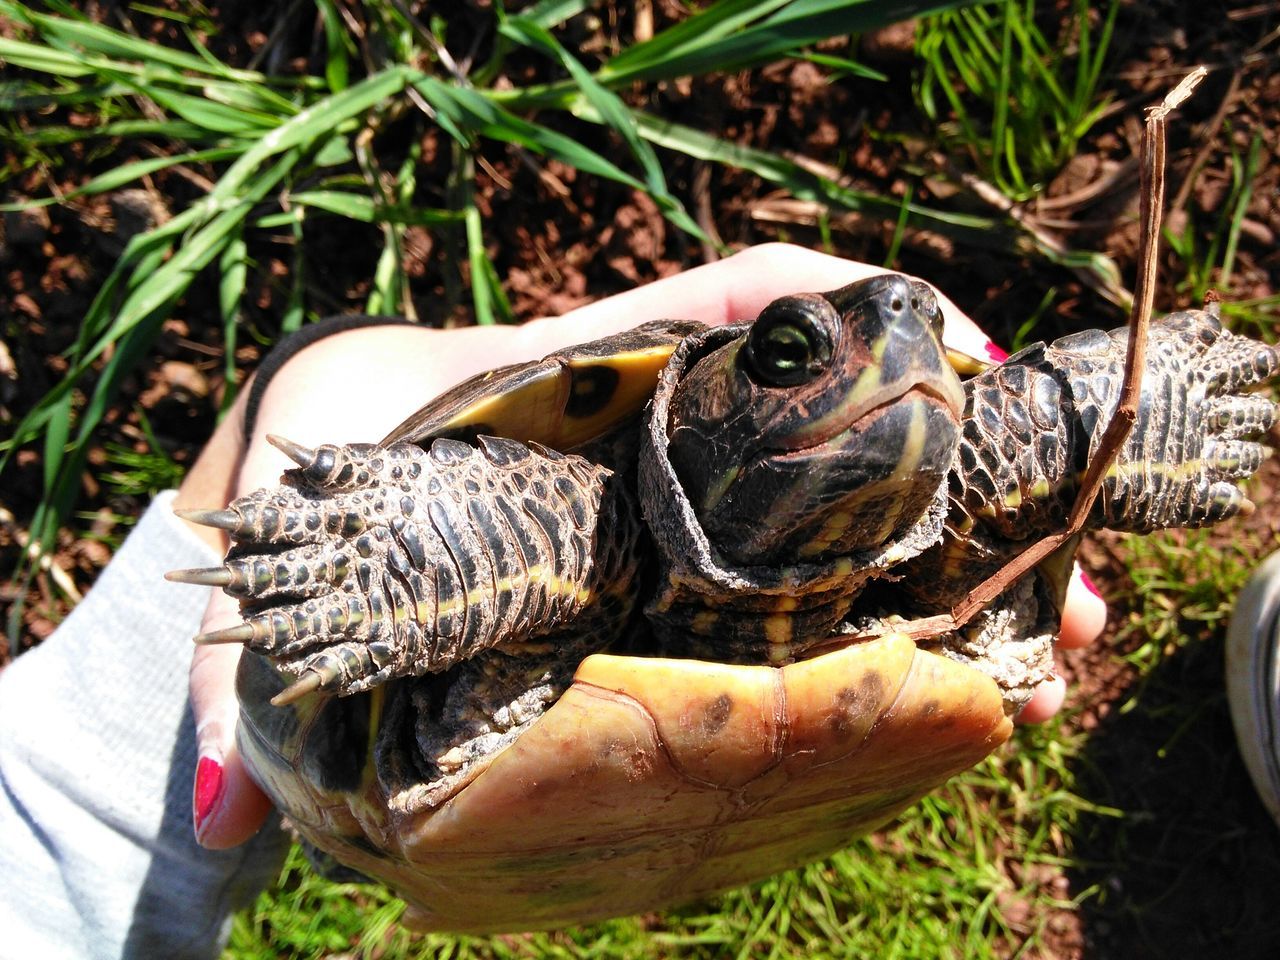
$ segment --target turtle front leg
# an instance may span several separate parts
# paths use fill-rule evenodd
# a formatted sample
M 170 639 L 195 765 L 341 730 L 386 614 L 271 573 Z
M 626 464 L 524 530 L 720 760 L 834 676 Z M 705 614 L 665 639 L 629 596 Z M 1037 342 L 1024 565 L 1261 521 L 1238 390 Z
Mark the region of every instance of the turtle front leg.
M 1088 525 L 1143 533 L 1170 527 L 1210 525 L 1253 507 L 1235 482 L 1254 473 L 1270 451 L 1251 437 L 1268 429 L 1275 419 L 1275 405 L 1266 397 L 1248 392 L 1280 372 L 1280 354 L 1275 347 L 1224 331 L 1215 309 L 1178 312 L 1152 324 L 1137 420 L 1106 478 Z M 1004 539 L 1022 540 L 1060 530 L 1075 499 L 1078 484 L 1117 405 L 1121 388 L 1127 334 L 1123 328 L 1106 333 L 1090 331 L 1029 348 L 970 383 L 972 416 L 968 415 L 952 492 L 965 513 Z
M 904 568 L 904 587 L 927 612 L 949 609 L 1034 540 L 1063 529 L 1076 498 L 1079 484 L 1119 401 L 1128 333 L 1123 328 L 1109 332 L 1089 331 L 1030 347 L 967 383 L 968 400 L 961 442 L 951 477 L 951 508 L 942 542 Z M 1253 507 L 1235 482 L 1255 472 L 1269 450 L 1251 438 L 1268 429 L 1276 418 L 1275 403 L 1251 389 L 1280 373 L 1280 352 L 1274 347 L 1224 330 L 1214 309 L 1175 313 L 1152 324 L 1137 420 L 1106 478 L 1087 525 L 1142 532 L 1171 527 L 1210 525 Z
M 375 748 L 380 777 L 388 792 L 388 801 L 396 815 L 409 816 L 440 806 L 486 769 L 494 759 L 545 714 L 570 685 L 580 660 L 603 645 L 600 638 L 576 630 L 547 639 L 546 650 L 530 646 L 513 655 L 498 649 L 460 664 L 441 675 L 394 689 L 382 719 L 383 731 Z
M 244 624 L 195 638 L 200 643 L 241 642 L 299 680 L 275 699 L 281 704 L 313 690 L 349 694 L 395 678 L 438 672 L 499 644 L 513 649 L 562 628 L 591 609 L 621 625 L 629 613 L 629 581 L 634 570 L 638 520 L 610 470 L 583 458 L 509 440 L 481 438 L 476 445 L 437 439 L 427 451 L 413 444 L 304 447 L 272 438 L 300 467 L 285 474 L 283 486 L 240 497 L 225 510 L 189 512 L 188 519 L 227 530 L 233 543 L 223 567 L 173 572 L 169 579 L 218 586 L 240 599 Z M 600 523 L 608 525 L 609 537 L 596 537 Z

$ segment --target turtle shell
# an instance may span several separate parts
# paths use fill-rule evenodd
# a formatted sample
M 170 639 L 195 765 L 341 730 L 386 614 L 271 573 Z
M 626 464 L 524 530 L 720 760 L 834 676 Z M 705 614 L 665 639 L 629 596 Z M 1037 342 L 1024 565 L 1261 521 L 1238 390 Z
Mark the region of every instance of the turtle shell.
M 267 703 L 284 683 L 263 657 L 246 652 L 238 680 L 243 704 L 238 746 L 260 782 L 306 839 L 341 862 L 385 882 L 416 908 L 415 927 L 477 933 L 548 928 L 676 904 L 822 857 L 891 819 L 950 777 L 979 761 L 1008 738 L 1012 729 L 995 682 L 973 668 L 924 650 L 899 633 L 780 667 L 718 664 L 703 661 L 592 655 L 581 663 L 570 687 L 542 717 L 451 799 L 435 809 L 404 813 L 383 793 L 369 762 L 381 712 L 380 691 L 348 698 L 305 697 L 284 711 Z
M 382 439 L 380 447 L 401 441 L 423 443 L 436 438 L 472 439 L 485 435 L 538 443 L 557 450 L 569 450 L 600 437 L 635 416 L 651 398 L 659 376 L 678 344 L 705 326 L 692 321 L 655 321 L 614 336 L 578 345 L 535 362 L 510 365 L 477 375 L 419 409 Z
M 256 779 L 307 841 L 344 864 L 385 882 L 414 906 L 416 927 L 476 933 L 544 928 L 651 909 L 721 890 L 827 854 L 890 819 L 954 774 L 971 766 L 1008 738 L 1012 729 L 997 684 L 978 670 L 922 649 L 904 635 L 894 634 L 781 666 L 596 654 L 581 662 L 568 688 L 545 713 L 441 805 L 424 808 L 391 793 L 376 772 L 377 743 L 392 699 L 383 687 L 346 697 L 303 695 L 282 708 L 270 705 L 288 683 L 267 658 L 246 650 L 239 669 L 240 749 Z M 565 450 L 607 435 L 648 403 L 670 357 L 702 325 L 665 322 L 473 378 L 411 416 L 382 443 L 497 435 Z M 771 589 L 785 594 L 785 576 Z

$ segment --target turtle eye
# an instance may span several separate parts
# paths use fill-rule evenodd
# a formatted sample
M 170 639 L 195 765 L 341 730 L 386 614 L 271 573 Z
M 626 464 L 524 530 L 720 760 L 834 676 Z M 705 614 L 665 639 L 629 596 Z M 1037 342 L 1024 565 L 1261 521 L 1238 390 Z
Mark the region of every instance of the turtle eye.
M 832 306 L 823 297 L 812 295 L 787 297 L 773 302 L 761 313 L 748 334 L 745 348 L 746 370 L 757 381 L 767 386 L 783 387 L 794 386 L 810 381 L 828 367 L 832 354 L 832 332 L 838 328 L 839 318 Z

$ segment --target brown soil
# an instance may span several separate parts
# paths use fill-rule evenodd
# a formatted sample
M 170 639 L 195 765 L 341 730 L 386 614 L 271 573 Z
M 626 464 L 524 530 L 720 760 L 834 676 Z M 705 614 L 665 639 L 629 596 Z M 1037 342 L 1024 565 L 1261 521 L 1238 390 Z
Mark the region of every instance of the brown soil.
M 1216 646 L 1200 643 L 1168 658 L 1154 687 L 1188 686 L 1205 697 L 1214 739 L 1195 738 L 1196 757 L 1155 753 L 1175 732 L 1132 724 L 1121 707 L 1132 694 L 1135 670 L 1116 657 L 1142 639 L 1129 637 L 1063 658 L 1074 688 L 1069 722 L 1091 731 L 1085 794 L 1101 804 L 1146 804 L 1139 824 L 1128 823 L 1131 863 L 1109 863 L 1115 840 L 1105 816 L 1077 844 L 1098 866 L 1069 879 L 1068 897 L 1100 890 L 1050 922 L 1058 957 L 1214 955 L 1212 944 L 1238 943 L 1237 957 L 1280 955 L 1277 918 L 1237 915 L 1232 890 L 1244 862 L 1274 890 L 1280 880 L 1280 840 L 1253 797 L 1230 745 Z M 1046 194 L 1057 204 L 1022 211 L 1077 249 L 1106 251 L 1133 278 L 1137 182 L 1126 163 L 1135 154 L 1142 110 L 1198 62 L 1211 65 L 1210 77 L 1170 128 L 1169 227 L 1194 230 L 1202 250 L 1217 227 L 1220 205 L 1253 135 L 1262 137 L 1261 161 L 1226 297 L 1276 295 L 1280 217 L 1280 75 L 1274 71 L 1280 10 L 1273 4 L 1164 2 L 1126 5 L 1119 18 L 1107 85 L 1113 106 Z M 648 109 L 686 124 L 834 167 L 854 186 L 936 207 L 993 214 L 974 194 L 941 185 L 930 138 L 911 100 L 913 60 L 892 35 L 880 35 L 862 48 L 889 83 L 844 79 L 832 84 L 809 62 L 789 62 L 726 77 L 659 84 L 633 93 Z M 714 254 L 672 228 L 647 197 L 551 162 L 534 167 L 499 144 L 482 145 L 478 199 L 494 261 L 519 319 L 554 313 L 698 264 Z M 156 175 L 133 190 L 4 217 L 0 254 L 0 423 L 13 424 L 58 380 L 87 305 L 130 234 L 192 202 L 214 170 L 195 168 Z M 104 539 L 118 538 L 144 505 L 105 484 L 111 445 L 145 450 L 140 411 L 167 452 L 187 464 L 208 436 L 223 392 L 216 285 L 203 277 L 160 332 L 154 351 L 114 402 L 88 456 L 76 529 L 62 533 L 52 563 L 83 591 L 110 558 Z M 1070 271 L 1005 250 L 977 249 L 937 234 L 909 230 L 895 266 L 933 280 L 1005 345 L 1051 289 L 1057 291 L 1034 337 L 1124 321 Z M 315 219 L 300 259 L 284 235 L 259 237 L 250 252 L 254 262 L 237 359 L 242 372 L 253 369 L 277 331 L 294 270 L 304 271 L 311 304 L 321 314 L 359 311 L 381 244 L 377 232 Z M 812 211 L 748 174 L 663 155 L 669 184 L 699 220 L 733 248 L 779 239 L 821 246 Z M 150 148 L 139 144 L 72 143 L 34 166 L 18 141 L 5 141 L 5 200 L 62 193 Z M 406 266 L 416 313 L 427 324 L 467 323 L 466 284 L 456 271 L 458 236 L 415 229 L 408 235 Z M 0 494 L 0 577 L 13 572 L 42 481 L 40 450 L 20 450 Z M 213 52 L 240 66 L 262 51 L 276 24 L 261 6 L 228 0 L 208 8 L 213 21 L 236 25 L 209 38 Z M 69 606 L 49 573 L 40 573 L 29 587 L 0 586 L 0 606 L 25 597 L 15 652 L 47 637 Z M 881 263 L 895 227 L 873 217 L 834 214 L 829 223 L 834 253 Z M 1186 826 L 1227 807 L 1249 831 L 1231 850 L 1197 850 Z M 445 137 L 426 131 L 418 203 L 440 207 L 451 154 Z M 1113 540 L 1090 546 L 1085 562 L 1107 596 L 1123 596 L 1128 578 Z M 611 11 L 595 32 L 571 39 L 583 57 L 605 53 L 632 29 L 630 13 Z M 1271 468 L 1253 489 L 1261 508 L 1252 521 L 1258 551 L 1280 544 L 1270 493 L 1279 474 Z M 309 21 L 273 39 L 278 69 L 312 68 Z M 1181 263 L 1166 252 L 1158 308 L 1189 305 Z M 11 128 L 96 121 L 91 115 L 15 114 Z M 598 129 L 541 116 L 611 156 L 617 150 Z M 172 25 L 133 13 L 138 33 L 183 45 Z M 490 17 L 477 10 L 458 14 L 455 35 Z M 538 76 L 538 59 L 511 66 L 519 83 Z M 390 157 L 409 131 L 393 126 L 382 134 Z M 1157 776 L 1170 781 L 1156 805 L 1142 781 Z M 681 7 L 657 3 L 658 28 Z M 115 6 L 92 11 L 119 27 Z M 1112 622 L 1125 624 L 1128 611 L 1117 606 Z

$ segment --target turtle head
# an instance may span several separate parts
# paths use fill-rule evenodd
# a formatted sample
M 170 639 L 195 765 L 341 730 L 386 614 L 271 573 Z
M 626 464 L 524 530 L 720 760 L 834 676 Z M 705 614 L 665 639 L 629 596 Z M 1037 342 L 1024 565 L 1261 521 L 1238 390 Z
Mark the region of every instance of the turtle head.
M 965 397 L 941 343 L 942 316 L 930 287 L 897 274 L 864 280 L 829 293 L 788 296 L 772 302 L 740 336 L 701 357 L 684 374 L 671 401 L 668 431 L 670 460 L 708 536 L 724 558 L 741 565 L 817 561 L 892 542 L 921 520 L 951 466 Z

